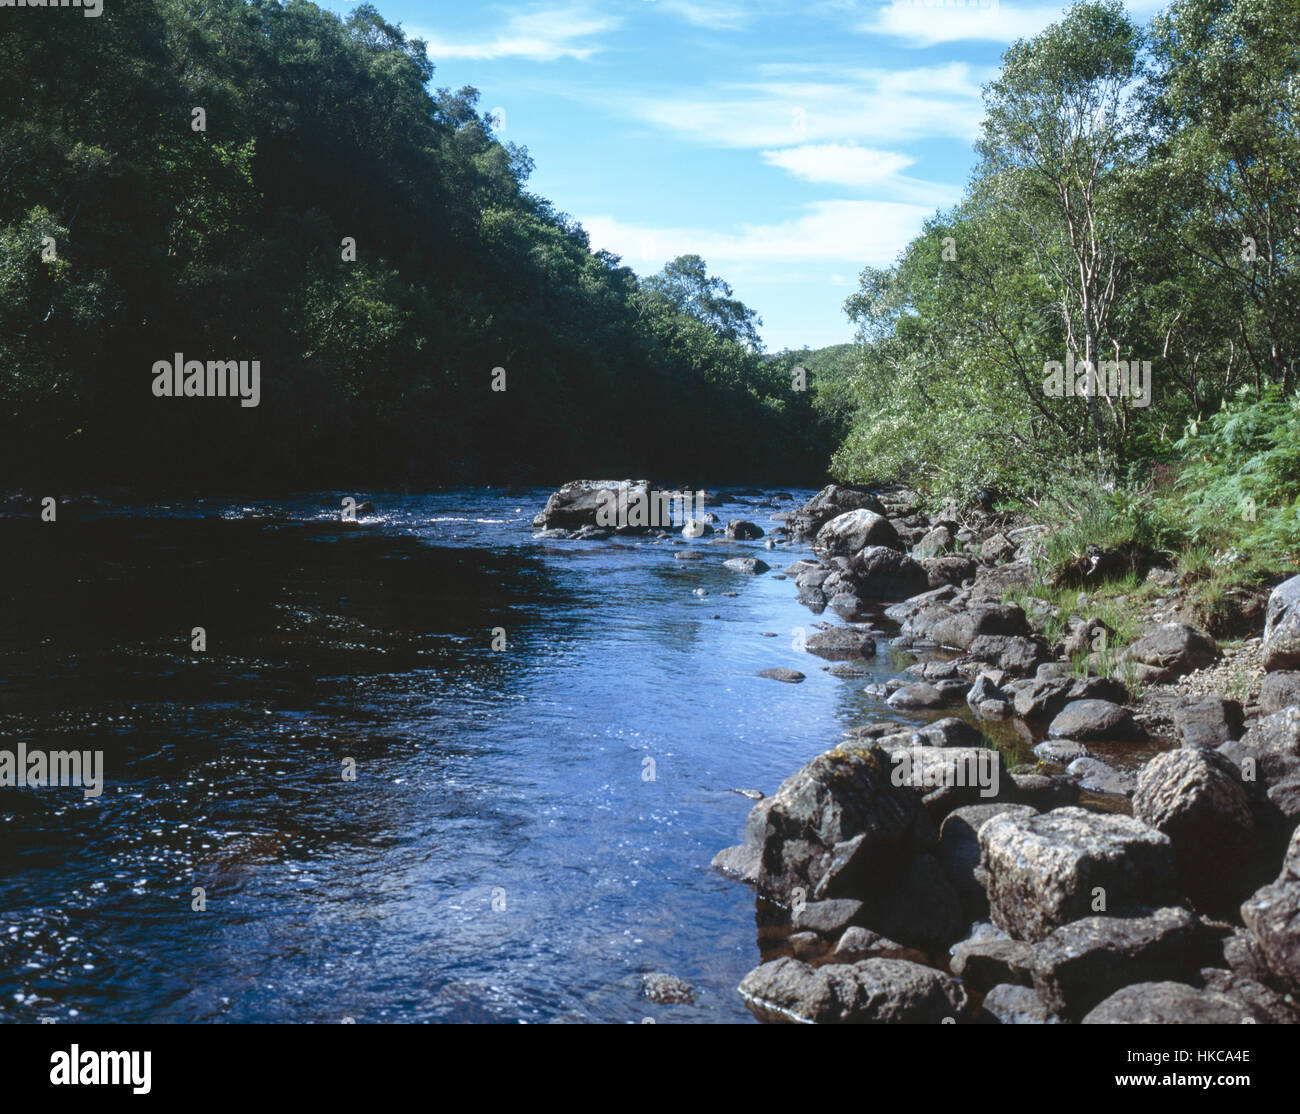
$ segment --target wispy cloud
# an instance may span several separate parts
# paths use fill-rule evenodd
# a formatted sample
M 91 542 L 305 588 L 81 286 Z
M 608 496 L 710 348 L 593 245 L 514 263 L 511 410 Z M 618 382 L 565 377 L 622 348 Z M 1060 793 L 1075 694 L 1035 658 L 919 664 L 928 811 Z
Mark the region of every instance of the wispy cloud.
M 692 96 L 645 98 L 632 102 L 629 111 L 646 121 L 707 145 L 738 148 L 774 148 L 812 143 L 878 143 L 938 136 L 969 141 L 977 135 L 982 109 L 979 86 L 972 67 L 962 62 L 947 65 L 895 71 L 855 71 L 830 80 L 771 80 L 702 91 Z
M 747 27 L 757 13 L 752 4 L 748 6 L 723 0 L 650 0 L 656 8 L 665 11 L 686 21 L 691 25 L 713 30 L 737 30 Z
M 821 144 L 762 151 L 762 157 L 768 164 L 787 170 L 806 181 L 856 187 L 875 185 L 894 177 L 916 160 L 900 153 L 843 144 Z
M 1001 0 L 891 0 L 877 5 L 871 16 L 857 25 L 857 31 L 903 39 L 913 46 L 922 47 L 966 40 L 982 40 L 1009 43 L 1021 38 L 1033 37 L 1050 25 L 1061 20 L 1068 5 L 1061 3 L 1031 3 L 1020 5 Z M 1131 0 L 1127 5 L 1130 15 L 1143 19 L 1165 5 L 1168 0 Z
M 552 61 L 562 58 L 586 59 L 603 48 L 600 43 L 592 41 L 594 37 L 617 29 L 623 21 L 618 17 L 599 15 L 582 8 L 539 8 L 510 16 L 499 31 L 481 36 L 450 39 L 431 31 L 411 30 L 410 36 L 425 39 L 432 60 L 455 58 L 487 60 L 516 57 L 539 61 Z
M 810 204 L 801 216 L 784 222 L 744 226 L 727 232 L 709 228 L 657 228 L 604 216 L 588 216 L 582 222 L 590 236 L 593 250 L 605 249 L 620 255 L 628 265 L 642 271 L 655 270 L 680 254 L 691 252 L 702 255 L 712 266 L 733 263 L 838 263 L 851 265 L 855 270 L 866 263 L 883 264 L 891 261 L 920 229 L 922 222 L 932 211 L 931 207 L 897 202 L 835 200 Z

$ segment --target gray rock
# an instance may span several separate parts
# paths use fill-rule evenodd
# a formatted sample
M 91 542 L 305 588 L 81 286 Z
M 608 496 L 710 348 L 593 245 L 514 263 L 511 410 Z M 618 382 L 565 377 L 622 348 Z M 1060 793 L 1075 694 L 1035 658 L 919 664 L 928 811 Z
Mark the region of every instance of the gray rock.
M 982 1004 L 982 1012 L 988 1020 L 1002 1024 L 1063 1024 L 1062 1019 L 1052 1013 L 1033 990 L 1025 986 L 1004 984 L 993 987 L 985 997 Z
M 1050 656 L 1046 645 L 1041 638 L 1010 635 L 980 635 L 972 640 L 968 648 L 969 653 L 980 660 L 990 662 L 1013 676 L 1030 676 Z
M 843 932 L 834 950 L 835 962 L 850 963 L 869 958 L 883 958 L 902 959 L 914 962 L 925 962 L 925 955 L 916 949 L 904 945 L 861 926 L 851 926 Z
M 862 902 L 850 899 L 836 899 L 810 902 L 795 907 L 791 920 L 792 927 L 799 931 L 809 931 L 823 937 L 837 937 L 849 926 L 859 921 L 863 907 Z
M 757 885 L 760 867 L 761 852 L 757 846 L 743 844 L 718 851 L 711 863 L 712 868 L 727 877 L 752 885 Z
M 1264 1014 L 1270 1024 L 1300 1024 L 1300 1010 L 1292 1001 L 1267 985 L 1234 972 L 1215 968 L 1205 968 L 1200 973 L 1200 980 L 1204 990 L 1224 995 L 1248 1006 L 1258 1020 L 1265 1020 L 1258 1015 Z
M 1210 696 L 1186 697 L 1175 707 L 1173 716 L 1175 731 L 1184 747 L 1215 748 L 1227 741 L 1240 738 L 1243 727 L 1243 709 L 1237 701 Z
M 798 683 L 805 680 L 805 675 L 800 671 L 783 668 L 772 668 L 759 671 L 758 676 L 763 678 L 772 679 L 788 683 Z
M 1293 994 L 1300 994 L 1300 881 L 1278 881 L 1256 891 L 1241 907 L 1241 916 L 1265 963 L 1281 987 Z
M 954 546 L 954 540 L 952 532 L 945 526 L 940 525 L 928 531 L 914 547 L 912 553 L 913 557 L 918 561 L 939 556 L 945 553 Z
M 1118 990 L 1082 1018 L 1082 1024 L 1211 1024 L 1238 1025 L 1249 1018 L 1260 1022 L 1254 1008 L 1224 994 L 1199 989 L 1183 983 L 1167 981 L 1139 983 Z
M 949 585 L 959 586 L 974 577 L 976 568 L 975 562 L 967 556 L 958 554 L 951 554 L 940 557 L 931 557 L 920 560 L 921 566 L 926 574 L 928 586 L 934 588 Z M 912 556 L 916 557 L 915 549 Z
M 931 968 L 903 960 L 872 958 L 849 964 L 831 964 L 813 968 L 798 960 L 784 957 L 756 968 L 743 979 L 739 987 L 742 997 L 762 1014 L 773 1014 L 797 1021 L 820 1023 L 904 1023 L 935 1024 L 964 1015 L 969 1007 L 966 993 L 955 979 Z
M 1031 986 L 1034 948 L 1027 943 L 1008 939 L 984 939 L 959 943 L 953 950 L 951 964 L 952 972 L 963 980 L 964 985 L 977 992 L 986 992 L 1001 984 Z
M 911 596 L 927 587 L 928 579 L 925 569 L 907 555 L 887 547 L 872 545 L 861 550 L 851 560 L 848 572 L 855 594 L 863 600 L 898 600 Z
M 808 637 L 805 642 L 805 650 L 828 660 L 843 660 L 858 659 L 873 656 L 876 651 L 876 642 L 867 632 L 853 627 L 837 626 L 816 633 Z
M 627 507 L 638 504 L 648 507 L 651 494 L 649 480 L 579 480 L 565 484 L 550 496 L 544 509 L 533 521 L 534 526 L 546 529 L 562 528 L 569 530 L 580 530 L 584 527 L 612 527 L 615 523 L 608 520 L 611 510 L 616 509 L 621 495 Z
M 1135 789 L 1136 781 L 1132 774 L 1119 771 L 1099 760 L 1089 756 L 1075 758 L 1067 768 L 1067 773 L 1078 780 L 1083 789 L 1095 794 L 1125 796 L 1131 795 Z
M 1069 1019 L 1079 1019 L 1114 992 L 1135 982 L 1156 982 L 1194 976 L 1214 955 L 1214 938 L 1198 918 L 1185 909 L 1173 907 L 1156 910 L 1144 916 L 1117 917 L 1105 916 L 1087 917 L 1058 928 L 1033 948 L 1033 986 L 1048 1008 Z
M 1258 701 L 1261 711 L 1265 714 L 1271 714 L 1293 704 L 1300 704 L 1300 671 L 1278 671 L 1266 673 L 1261 683 Z
M 1081 743 L 1067 739 L 1051 739 L 1036 745 L 1033 749 L 1033 753 L 1043 762 L 1067 766 L 1077 759 L 1087 755 L 1087 749 Z
M 689 983 L 675 976 L 664 973 L 654 973 L 642 975 L 641 992 L 643 997 L 661 1004 L 693 1004 L 693 989 Z
M 1166 834 L 1172 842 L 1180 886 L 1184 894 L 1200 908 L 1225 908 L 1241 901 L 1256 880 L 1248 866 L 1255 854 L 1258 835 L 1252 802 L 1235 765 L 1217 751 L 1197 749 L 1169 751 L 1156 756 L 1140 772 L 1133 801 L 1133 816 Z
M 764 531 L 754 523 L 744 519 L 734 519 L 729 521 L 725 529 L 725 537 L 730 540 L 756 540 L 764 537 Z
M 1046 663 L 1040 666 L 1032 683 L 1016 692 L 1013 700 L 1017 714 L 1027 719 L 1052 719 L 1070 703 L 1090 699 L 1099 699 L 1122 705 L 1128 698 L 1127 688 L 1115 678 L 1095 677 L 1072 678 L 1066 673 L 1057 676 L 1047 668 L 1054 663 Z
M 882 546 L 899 549 L 902 544 L 897 531 L 887 518 L 870 510 L 864 508 L 847 512 L 829 520 L 818 531 L 812 548 L 823 556 L 852 556 L 869 546 Z
M 1264 654 L 1264 666 L 1266 671 L 1289 670 L 1300 668 L 1300 576 L 1294 576 L 1275 587 L 1270 595 L 1267 606 L 1263 644 Z
M 889 696 L 887 703 L 897 709 L 930 709 L 943 707 L 950 703 L 935 686 L 924 683 L 903 685 Z
M 940 864 L 962 903 L 963 910 L 969 920 L 978 920 L 988 916 L 988 904 L 980 862 L 979 832 L 985 823 L 999 815 L 1031 815 L 1034 810 L 1029 805 L 1000 802 L 991 804 L 968 805 L 955 809 L 942 821 L 937 856 Z
M 990 820 L 980 829 L 981 866 L 986 876 L 990 909 L 994 923 L 1017 939 L 1040 941 L 1058 927 L 1099 911 L 1095 903 L 1103 899 L 1105 910 L 1112 913 L 1130 907 L 1170 904 L 1176 898 L 1172 846 L 1167 836 L 1130 817 L 1085 811 L 1074 806 L 1029 816 L 1000 815 Z
M 877 746 L 857 744 L 820 755 L 784 781 L 775 794 L 756 805 L 747 824 L 747 841 L 762 848 L 758 883 L 761 893 L 789 906 L 797 889 L 807 901 L 843 897 L 859 898 L 888 887 L 912 856 L 930 848 L 938 838 L 916 793 L 891 781 L 892 764 L 886 752 Z
M 1014 799 L 1029 805 L 1040 812 L 1075 804 L 1079 798 L 1079 785 L 1071 778 L 1061 775 L 1025 774 L 1013 774 Z
M 723 566 L 729 570 L 750 575 L 756 575 L 768 572 L 771 567 L 761 560 L 754 558 L 731 558 L 723 562 Z
M 1212 637 L 1197 629 L 1180 623 L 1164 623 L 1126 648 L 1124 655 L 1127 659 L 1157 671 L 1160 681 L 1167 682 L 1210 664 L 1220 656 L 1217 647 Z
M 856 509 L 867 509 L 882 516 L 886 514 L 886 509 L 881 501 L 873 494 L 864 490 L 831 483 L 795 512 L 788 521 L 798 537 L 809 537 L 815 535 L 822 525 L 841 514 Z
M 1070 739 L 1083 742 L 1112 740 L 1129 741 L 1144 738 L 1144 733 L 1129 709 L 1106 700 L 1086 699 L 1071 702 L 1053 719 L 1048 729 L 1048 737 Z

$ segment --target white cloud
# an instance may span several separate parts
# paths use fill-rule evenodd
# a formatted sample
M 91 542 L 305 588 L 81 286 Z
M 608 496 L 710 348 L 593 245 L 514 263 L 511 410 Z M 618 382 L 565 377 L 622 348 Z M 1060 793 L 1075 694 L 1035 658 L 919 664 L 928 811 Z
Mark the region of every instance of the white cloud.
M 938 136 L 970 142 L 977 134 L 983 106 L 974 68 L 962 62 L 900 71 L 853 71 L 833 80 L 775 80 L 726 87 L 706 96 L 644 98 L 630 103 L 630 112 L 649 122 L 708 145 L 738 148 L 773 148 L 814 143 L 890 142 Z
M 591 239 L 592 250 L 605 249 L 620 255 L 626 264 L 643 273 L 660 269 L 667 261 L 687 252 L 701 255 L 715 271 L 732 264 L 844 263 L 856 268 L 868 264 L 883 265 L 894 259 L 933 210 L 928 206 L 889 201 L 838 200 L 812 203 L 799 218 L 779 223 L 743 226 L 733 231 L 692 228 L 655 228 L 606 216 L 591 216 L 581 221 Z
M 900 153 L 843 144 L 821 144 L 762 151 L 762 157 L 768 164 L 787 170 L 805 181 L 855 187 L 874 185 L 892 178 L 916 160 Z
M 543 8 L 511 16 L 501 31 L 489 37 L 453 40 L 444 38 L 433 32 L 411 31 L 409 36 L 426 40 L 429 56 L 434 60 L 456 58 L 491 60 L 509 57 L 520 57 L 538 61 L 553 61 L 564 57 L 586 59 L 602 48 L 591 41 L 592 37 L 616 29 L 623 22 L 618 18 L 593 14 L 578 8 Z

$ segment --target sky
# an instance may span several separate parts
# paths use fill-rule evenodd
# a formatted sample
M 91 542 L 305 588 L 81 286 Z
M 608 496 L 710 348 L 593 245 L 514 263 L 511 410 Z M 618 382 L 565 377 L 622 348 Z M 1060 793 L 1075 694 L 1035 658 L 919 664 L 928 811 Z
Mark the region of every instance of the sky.
M 372 0 L 383 16 L 427 43 L 436 87 L 475 86 L 481 93 L 480 107 L 499 117 L 499 137 L 527 148 L 536 165 L 528 187 L 583 223 L 595 250 L 607 248 L 640 274 L 653 274 L 677 254 L 698 253 L 763 320 L 762 336 L 768 351 L 849 342 L 854 331 L 842 308 L 864 266 L 890 264 L 933 211 L 956 203 L 973 166 L 981 112 L 980 86 L 996 75 L 1001 55 L 1013 40 L 1035 34 L 1060 17 L 1062 4 L 1014 0 L 516 0 Z M 1144 20 L 1157 6 L 1156 0 L 1137 0 L 1128 10 Z M 344 15 L 356 5 L 336 2 L 323 5 Z

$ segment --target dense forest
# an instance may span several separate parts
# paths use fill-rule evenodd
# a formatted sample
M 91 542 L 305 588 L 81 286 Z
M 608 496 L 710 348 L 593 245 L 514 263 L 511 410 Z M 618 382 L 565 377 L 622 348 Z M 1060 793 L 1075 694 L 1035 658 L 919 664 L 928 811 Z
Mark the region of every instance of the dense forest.
M 821 478 L 828 455 L 827 423 L 758 345 L 757 319 L 697 257 L 685 256 L 644 282 L 609 253 L 593 252 L 580 225 L 526 188 L 532 165 L 525 149 L 499 141 L 472 88 L 431 90 L 435 72 L 424 47 L 363 5 L 345 20 L 300 0 L 130 0 L 93 20 L 7 19 L 0 44 L 0 460 L 7 483 L 185 491 L 560 479 L 608 469 L 704 481 Z M 153 394 L 153 366 L 180 353 L 185 361 L 259 361 L 260 398 L 256 407 L 220 399 L 187 404 Z

